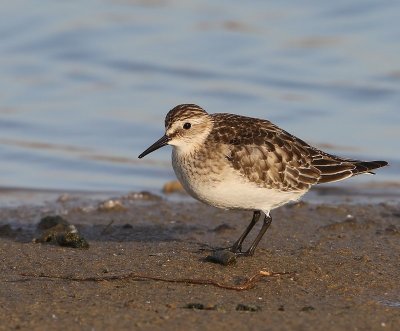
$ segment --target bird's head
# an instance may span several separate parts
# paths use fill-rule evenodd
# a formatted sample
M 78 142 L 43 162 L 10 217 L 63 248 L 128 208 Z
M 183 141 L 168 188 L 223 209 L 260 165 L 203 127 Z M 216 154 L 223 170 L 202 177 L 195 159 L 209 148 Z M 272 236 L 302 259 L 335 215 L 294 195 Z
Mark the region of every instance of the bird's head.
M 193 104 L 183 104 L 177 106 L 168 112 L 165 119 L 165 135 L 158 140 L 141 154 L 138 156 L 141 158 L 150 153 L 168 144 L 173 146 L 178 149 L 179 152 L 188 153 L 197 149 L 197 147 L 203 143 L 212 129 L 213 123 L 211 118 L 205 110 L 198 106 Z

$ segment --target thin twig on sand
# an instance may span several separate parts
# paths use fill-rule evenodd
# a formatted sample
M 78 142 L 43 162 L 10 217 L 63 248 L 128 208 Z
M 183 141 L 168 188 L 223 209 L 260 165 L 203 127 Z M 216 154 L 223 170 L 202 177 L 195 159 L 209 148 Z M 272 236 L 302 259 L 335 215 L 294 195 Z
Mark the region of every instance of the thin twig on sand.
M 202 285 L 211 285 L 220 288 L 231 290 L 242 291 L 252 289 L 262 278 L 269 277 L 275 277 L 285 275 L 293 275 L 293 272 L 272 272 L 261 270 L 242 283 L 237 285 L 228 285 L 215 280 L 209 279 L 176 278 L 167 278 L 156 276 L 145 275 L 134 273 L 130 273 L 119 275 L 100 276 L 84 277 L 65 276 L 38 274 L 30 274 L 24 273 L 20 276 L 36 278 L 59 279 L 80 282 L 98 282 L 120 280 L 148 280 L 172 283 L 180 283 Z

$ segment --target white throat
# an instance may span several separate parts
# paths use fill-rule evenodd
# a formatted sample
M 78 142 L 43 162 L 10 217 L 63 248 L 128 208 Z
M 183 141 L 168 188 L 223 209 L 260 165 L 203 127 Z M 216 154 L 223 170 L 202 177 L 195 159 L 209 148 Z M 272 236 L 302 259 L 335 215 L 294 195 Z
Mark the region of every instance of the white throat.
M 196 135 L 192 135 L 185 137 L 179 136 L 172 139 L 168 144 L 173 146 L 174 152 L 181 156 L 187 155 L 191 154 L 195 152 L 200 148 L 204 148 L 203 143 L 207 138 L 212 129 L 212 125 L 204 130 L 195 134 Z

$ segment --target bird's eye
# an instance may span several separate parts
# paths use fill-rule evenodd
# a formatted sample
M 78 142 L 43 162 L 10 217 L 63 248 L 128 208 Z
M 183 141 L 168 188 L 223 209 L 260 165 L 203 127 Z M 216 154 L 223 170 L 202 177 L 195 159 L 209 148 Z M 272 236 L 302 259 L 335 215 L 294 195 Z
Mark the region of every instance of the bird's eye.
M 183 128 L 187 130 L 191 128 L 191 123 L 187 122 L 185 124 L 184 122 Z

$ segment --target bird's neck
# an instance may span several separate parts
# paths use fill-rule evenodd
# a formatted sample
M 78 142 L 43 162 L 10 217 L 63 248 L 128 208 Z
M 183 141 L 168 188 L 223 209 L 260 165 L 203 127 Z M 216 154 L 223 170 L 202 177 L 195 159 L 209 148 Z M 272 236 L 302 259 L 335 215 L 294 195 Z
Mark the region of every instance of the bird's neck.
M 199 151 L 200 148 L 203 148 L 202 143 L 203 145 L 204 141 L 200 142 L 191 142 L 186 144 L 182 144 L 173 146 L 173 149 L 176 155 L 180 157 L 184 157 L 191 156 Z
M 202 134 L 197 135 L 195 139 L 191 139 L 188 141 L 184 141 L 181 143 L 174 145 L 173 148 L 174 151 L 178 157 L 187 157 L 192 156 L 197 153 L 200 149 L 204 149 L 205 147 L 206 141 L 213 127 L 209 127 L 204 129 L 205 130 L 200 133 Z

